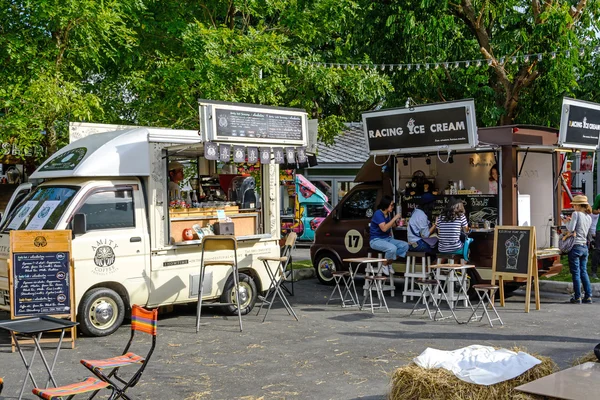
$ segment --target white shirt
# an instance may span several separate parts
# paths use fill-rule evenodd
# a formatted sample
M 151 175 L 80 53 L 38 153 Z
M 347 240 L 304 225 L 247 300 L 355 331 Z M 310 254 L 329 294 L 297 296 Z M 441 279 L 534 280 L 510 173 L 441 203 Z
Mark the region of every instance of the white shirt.
M 181 190 L 180 186 L 176 182 L 170 181 L 169 180 L 168 187 L 169 197 L 169 201 L 178 200 L 181 198 Z

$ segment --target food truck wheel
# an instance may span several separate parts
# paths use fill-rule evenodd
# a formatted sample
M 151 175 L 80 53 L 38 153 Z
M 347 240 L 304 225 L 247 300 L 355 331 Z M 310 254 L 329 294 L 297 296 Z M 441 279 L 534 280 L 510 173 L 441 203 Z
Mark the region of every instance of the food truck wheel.
M 257 298 L 257 291 L 255 283 L 252 277 L 244 273 L 239 273 L 240 291 L 241 314 L 244 315 L 249 313 L 255 305 Z M 236 298 L 233 277 L 233 275 L 230 275 L 225 286 L 224 291 L 221 297 L 221 303 L 236 303 Z M 225 307 L 226 312 L 231 315 L 237 315 L 237 305 L 229 305 Z
M 116 331 L 123 321 L 125 312 L 124 303 L 120 296 L 113 290 L 106 288 L 95 288 L 88 291 L 82 298 L 78 315 L 79 323 L 79 327 L 84 334 L 88 336 L 100 337 L 109 335 Z
M 341 266 L 337 263 L 336 259 L 330 252 L 325 252 L 318 255 L 314 263 L 317 277 L 320 282 L 324 284 L 333 285 L 334 283 L 332 272 L 341 270 Z

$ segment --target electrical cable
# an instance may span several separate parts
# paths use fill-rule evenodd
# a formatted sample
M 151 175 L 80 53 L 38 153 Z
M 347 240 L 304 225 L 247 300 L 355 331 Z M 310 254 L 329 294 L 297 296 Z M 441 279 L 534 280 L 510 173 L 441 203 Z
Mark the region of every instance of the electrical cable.
M 387 164 L 390 159 L 391 155 L 388 155 L 386 161 L 384 163 L 380 164 L 377 163 L 376 160 L 377 155 L 373 155 L 373 161 L 375 165 L 381 167 Z

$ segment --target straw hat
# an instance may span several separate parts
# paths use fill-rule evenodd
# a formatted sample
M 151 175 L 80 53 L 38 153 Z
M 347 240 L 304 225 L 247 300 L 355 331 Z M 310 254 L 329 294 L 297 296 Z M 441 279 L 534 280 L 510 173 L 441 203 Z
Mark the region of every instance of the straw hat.
M 184 168 L 184 167 L 180 162 L 176 161 L 173 161 L 168 164 L 168 171 L 179 170 L 179 169 L 183 170 Z
M 576 205 L 589 205 L 587 196 L 583 195 L 576 195 L 571 202 L 571 204 Z

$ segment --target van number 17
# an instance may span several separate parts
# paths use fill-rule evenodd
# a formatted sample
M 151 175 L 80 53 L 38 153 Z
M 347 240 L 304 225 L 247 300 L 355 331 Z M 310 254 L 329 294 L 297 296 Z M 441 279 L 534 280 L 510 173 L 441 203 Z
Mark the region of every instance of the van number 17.
M 359 246 L 359 244 L 361 237 L 360 235 L 349 235 L 347 236 L 348 242 L 348 247 L 351 248 L 355 248 Z
M 350 229 L 345 235 L 344 240 L 344 244 L 347 251 L 352 254 L 358 253 L 362 249 L 363 245 L 363 238 L 360 232 L 355 229 Z

